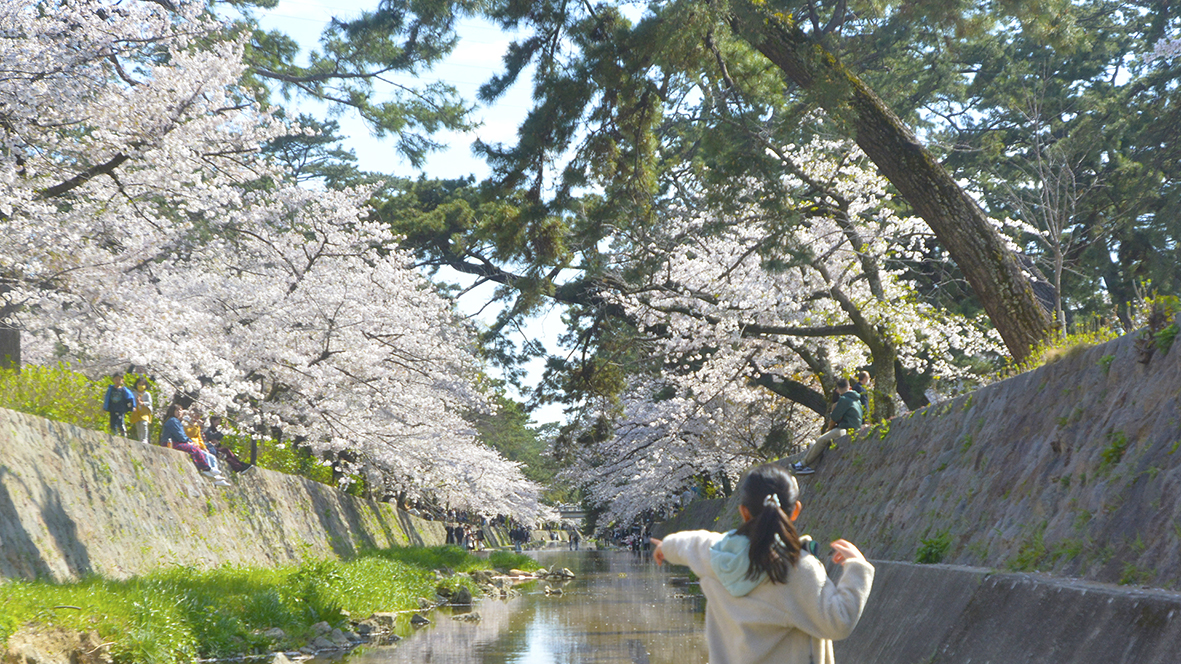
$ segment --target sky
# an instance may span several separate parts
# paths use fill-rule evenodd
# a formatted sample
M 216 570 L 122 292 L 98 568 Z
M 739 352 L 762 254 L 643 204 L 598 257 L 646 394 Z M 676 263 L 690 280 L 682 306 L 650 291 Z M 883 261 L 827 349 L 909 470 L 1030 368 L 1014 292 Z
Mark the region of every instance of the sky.
M 375 139 L 366 126 L 355 114 L 347 113 L 336 118 L 346 139 L 342 144 L 356 153 L 359 167 L 365 170 L 405 177 L 416 177 L 421 174 L 428 177 L 451 178 L 473 175 L 479 180 L 491 174 L 487 165 L 472 153 L 471 146 L 478 139 L 488 143 L 509 143 L 515 141 L 517 127 L 529 110 L 531 101 L 527 75 L 523 77 L 525 83 L 516 85 L 491 106 L 477 105 L 472 117 L 477 127 L 468 133 L 443 132 L 434 136 L 435 140 L 446 145 L 446 149 L 430 155 L 420 171 L 396 154 L 392 139 Z M 417 82 L 444 81 L 454 86 L 468 103 L 475 104 L 477 88 L 500 71 L 501 59 L 513 37 L 491 23 L 476 19 L 465 19 L 458 22 L 460 41 L 454 52 L 434 69 L 421 75 Z M 253 10 L 263 28 L 280 30 L 300 43 L 305 53 L 316 46 L 322 29 L 333 16 L 347 19 L 375 6 L 378 0 L 281 0 L 275 8 Z M 524 337 L 541 339 L 551 351 L 555 350 L 557 337 L 563 330 L 560 312 L 557 308 L 526 322 L 521 329 Z M 481 311 L 491 292 L 491 287 L 482 287 L 462 297 L 458 304 L 461 311 L 483 322 L 491 321 L 497 312 L 491 308 Z M 532 417 L 538 424 L 565 420 L 560 405 L 548 405 L 535 410 Z M 321 118 L 329 116 L 325 106 L 292 99 L 292 103 L 283 102 L 290 110 L 307 112 Z M 469 277 L 452 272 L 440 275 L 445 280 L 466 285 L 472 281 Z M 531 380 L 539 379 L 544 360 L 538 359 L 528 367 Z
M 472 153 L 471 146 L 477 138 L 491 143 L 514 141 L 517 126 L 529 109 L 530 93 L 527 85 L 517 85 L 492 107 L 478 106 L 472 117 L 478 125 L 473 131 L 464 133 L 442 132 L 434 138 L 449 147 L 430 156 L 422 171 L 417 170 L 394 152 L 392 140 L 376 140 L 355 114 L 349 113 L 337 118 L 346 136 L 345 146 L 354 150 L 363 169 L 409 177 L 423 173 L 431 177 L 456 177 L 471 174 L 481 178 L 490 174 L 486 164 Z M 456 50 L 442 63 L 416 79 L 406 76 L 400 78 L 408 83 L 443 81 L 454 86 L 465 100 L 475 104 L 477 88 L 500 70 L 501 58 L 513 37 L 495 25 L 478 19 L 465 19 L 457 22 L 461 38 Z M 321 30 L 334 15 L 346 19 L 376 5 L 377 0 L 281 0 L 273 10 L 258 9 L 254 11 L 263 28 L 280 30 L 297 40 L 306 52 L 316 47 Z M 294 105 L 321 116 L 327 115 L 326 108 L 305 101 Z

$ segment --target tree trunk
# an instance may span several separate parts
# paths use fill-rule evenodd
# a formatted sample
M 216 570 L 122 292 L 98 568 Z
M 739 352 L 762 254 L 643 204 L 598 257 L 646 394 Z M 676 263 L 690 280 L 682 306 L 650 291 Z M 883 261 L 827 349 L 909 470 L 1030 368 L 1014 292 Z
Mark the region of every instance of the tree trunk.
M 867 388 L 873 395 L 874 413 L 865 413 L 867 423 L 872 415 L 873 420 L 879 422 L 893 417 L 899 412 L 895 394 L 897 390 L 895 368 L 898 358 L 897 352 L 893 345 L 884 339 L 880 339 L 879 347 L 873 349 L 871 369 L 872 373 L 872 388 Z
M 1040 306 L 1014 255 L 1006 248 L 978 205 L 960 188 L 942 166 L 936 162 L 904 124 L 868 86 L 798 28 L 757 7 L 755 2 L 734 2 L 729 22 L 734 30 L 778 67 L 836 122 L 839 130 L 851 136 L 921 218 L 927 223 L 971 285 L 1013 357 L 1022 361 L 1033 347 L 1048 337 L 1052 328 L 1049 316 Z
M 20 329 L 13 327 L 0 326 L 0 369 L 14 369 L 19 372 L 21 361 Z
M 924 373 L 920 373 L 909 371 L 899 361 L 895 361 L 896 388 L 898 393 L 909 410 L 916 410 L 930 404 L 925 392 L 932 382 L 931 365 L 928 364 L 927 369 Z
M 825 395 L 797 381 L 783 378 L 773 374 L 760 372 L 751 380 L 752 384 L 761 386 L 776 394 L 805 407 L 821 416 L 826 416 L 828 411 L 828 403 Z

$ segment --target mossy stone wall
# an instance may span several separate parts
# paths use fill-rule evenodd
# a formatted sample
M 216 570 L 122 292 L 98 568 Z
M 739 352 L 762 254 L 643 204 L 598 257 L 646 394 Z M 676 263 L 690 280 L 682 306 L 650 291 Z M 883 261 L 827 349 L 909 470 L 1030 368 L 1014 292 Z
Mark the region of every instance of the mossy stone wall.
M 1181 344 L 1174 344 L 1168 353 L 1157 351 L 1148 363 L 1140 363 L 1135 333 L 1098 346 L 1075 350 L 1038 369 L 988 386 L 966 395 L 895 418 L 888 425 L 840 443 L 825 455 L 815 474 L 800 477 L 804 508 L 797 526 L 823 543 L 841 536 L 856 543 L 871 559 L 914 562 L 921 551 L 942 562 L 1011 571 L 1044 571 L 1060 576 L 1131 585 L 1181 590 Z M 708 510 L 703 504 L 663 527 L 662 532 L 692 528 L 729 529 L 738 522 L 734 499 Z
M 385 503 L 363 500 L 310 480 L 256 468 L 230 478 L 232 486 L 220 489 L 198 473 L 189 457 L 183 453 L 0 408 L 0 577 L 72 580 L 93 572 L 119 579 L 166 565 L 210 567 L 225 563 L 258 566 L 296 563 L 306 558 L 350 555 L 360 548 L 443 544 L 445 537 L 444 524 L 416 518 Z

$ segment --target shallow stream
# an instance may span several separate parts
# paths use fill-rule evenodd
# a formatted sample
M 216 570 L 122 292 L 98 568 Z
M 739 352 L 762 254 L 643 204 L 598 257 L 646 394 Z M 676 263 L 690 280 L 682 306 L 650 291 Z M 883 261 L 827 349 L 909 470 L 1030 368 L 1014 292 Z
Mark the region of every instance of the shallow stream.
M 704 603 L 695 586 L 676 585 L 685 573 L 684 568 L 655 567 L 650 558 L 622 551 L 540 551 L 532 554 L 544 566 L 568 567 L 577 575 L 574 580 L 561 584 L 562 595 L 546 595 L 544 580 L 523 589 L 523 595 L 506 600 L 481 600 L 472 608 L 482 618 L 477 622 L 458 621 L 444 608 L 426 615 L 434 622 L 416 631 L 395 645 L 361 648 L 344 660 L 349 664 L 440 663 L 451 664 L 486 663 L 505 664 L 614 663 L 705 664 L 708 658 L 703 636 Z

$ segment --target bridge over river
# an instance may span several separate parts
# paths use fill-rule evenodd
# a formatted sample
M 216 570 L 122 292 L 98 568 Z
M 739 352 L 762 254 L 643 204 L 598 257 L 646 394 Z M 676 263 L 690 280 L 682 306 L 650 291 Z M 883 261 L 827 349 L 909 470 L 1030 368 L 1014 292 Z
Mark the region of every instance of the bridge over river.
M 587 512 L 581 508 L 576 506 L 561 506 L 559 509 L 559 513 L 562 520 L 575 521 L 583 521 L 587 515 Z

